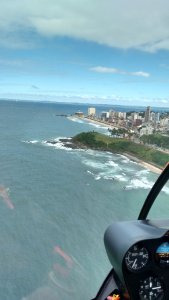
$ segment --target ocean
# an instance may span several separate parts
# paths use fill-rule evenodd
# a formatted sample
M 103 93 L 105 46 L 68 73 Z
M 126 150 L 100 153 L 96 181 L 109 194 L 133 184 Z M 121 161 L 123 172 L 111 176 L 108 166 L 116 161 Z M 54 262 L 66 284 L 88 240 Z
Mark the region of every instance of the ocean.
M 103 237 L 106 229 L 112 221 L 136 219 L 148 192 L 158 176 L 122 155 L 89 150 L 74 150 L 65 148 L 63 144 L 50 145 L 46 144 L 47 140 L 71 137 L 83 131 L 96 130 L 103 133 L 109 134 L 105 127 L 82 120 L 57 116 L 61 114 L 72 114 L 79 110 L 86 112 L 89 105 L 65 104 L 7 101 L 0 101 L 0 240 L 0 300 L 66 300 L 82 300 L 94 298 L 102 282 L 111 268 L 104 247 Z M 168 217 L 169 206 L 168 202 L 169 187 L 165 187 L 150 216 L 155 218 Z M 96 106 L 97 111 L 105 110 L 108 106 Z M 131 110 L 126 107 L 121 107 L 122 111 Z

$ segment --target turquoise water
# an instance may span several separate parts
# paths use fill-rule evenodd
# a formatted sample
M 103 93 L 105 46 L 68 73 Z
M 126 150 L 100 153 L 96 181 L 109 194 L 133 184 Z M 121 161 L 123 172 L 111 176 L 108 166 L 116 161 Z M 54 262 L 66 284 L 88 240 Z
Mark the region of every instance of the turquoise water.
M 107 133 L 107 129 L 80 120 L 57 117 L 56 114 L 65 113 L 71 114 L 78 110 L 87 111 L 87 106 L 80 105 L 29 103 L 0 101 L 0 138 L 1 142 L 0 151 L 0 299 L 7 300 L 44 300 L 63 299 L 84 300 L 94 297 L 101 283 L 111 267 L 104 250 L 103 237 L 105 229 L 114 220 L 124 220 L 137 218 L 140 209 L 149 190 L 157 176 L 123 156 L 89 150 L 88 151 L 65 149 L 63 145 L 51 146 L 44 144 L 46 140 L 62 137 L 70 137 L 82 131 L 96 130 Z M 167 198 L 169 190 L 166 188 L 162 195 L 162 204 L 157 203 L 157 207 L 154 211 L 154 216 L 158 217 L 159 211 L 165 215 L 168 208 Z M 102 106 L 97 109 L 103 110 Z

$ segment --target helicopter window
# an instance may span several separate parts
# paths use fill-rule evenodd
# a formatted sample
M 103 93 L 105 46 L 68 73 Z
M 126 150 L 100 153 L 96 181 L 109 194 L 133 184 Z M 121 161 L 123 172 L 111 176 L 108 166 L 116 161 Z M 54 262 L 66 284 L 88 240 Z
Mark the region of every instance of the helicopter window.
M 152 206 L 148 215 L 148 219 L 168 219 L 169 203 L 169 182 L 167 182 L 157 197 L 155 201 Z

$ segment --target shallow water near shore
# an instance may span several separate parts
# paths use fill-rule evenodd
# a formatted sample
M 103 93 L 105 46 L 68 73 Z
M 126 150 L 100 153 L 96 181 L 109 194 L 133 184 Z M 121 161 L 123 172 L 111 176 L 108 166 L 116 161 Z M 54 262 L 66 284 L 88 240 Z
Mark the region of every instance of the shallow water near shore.
M 126 157 L 121 155 L 89 150 L 82 150 L 67 148 L 61 142 L 56 145 L 48 145 L 45 141 L 53 139 L 68 138 L 82 131 L 96 130 L 107 133 L 107 128 L 80 120 L 56 116 L 56 114 L 71 114 L 78 110 L 87 110 L 87 106 L 60 104 L 7 102 L 1 101 L 0 106 L 0 135 L 1 139 L 0 156 L 0 242 L 0 299 L 6 300 L 61 299 L 90 299 L 94 296 L 111 267 L 106 255 L 103 242 L 104 231 L 112 221 L 133 219 L 137 218 L 139 211 L 148 192 L 158 175 L 149 171 Z M 155 217 L 166 217 L 169 208 L 168 199 L 169 190 L 167 186 L 162 193 L 161 199 L 157 204 L 151 215 Z

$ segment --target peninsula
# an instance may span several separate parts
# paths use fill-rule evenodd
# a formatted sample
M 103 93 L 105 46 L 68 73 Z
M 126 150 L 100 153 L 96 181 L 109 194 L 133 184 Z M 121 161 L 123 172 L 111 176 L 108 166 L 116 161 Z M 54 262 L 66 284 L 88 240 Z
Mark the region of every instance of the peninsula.
M 143 162 L 148 163 L 160 169 L 164 168 L 164 167 L 169 160 L 169 154 L 153 149 L 153 148 L 140 143 L 136 143 L 127 139 L 123 138 L 119 139 L 120 138 L 114 138 L 97 132 L 91 131 L 93 132 L 83 132 L 73 137 L 72 140 L 73 144 L 80 148 L 88 148 L 96 150 L 107 151 L 114 153 L 117 153 L 125 155 L 138 162 Z
M 86 149 L 84 150 L 90 149 L 103 151 L 107 151 L 113 153 L 123 154 L 134 161 L 155 172 L 161 173 L 161 171 L 169 160 L 169 154 L 156 150 L 149 146 L 140 143 L 136 143 L 128 139 L 124 138 L 116 138 L 99 133 L 94 131 L 88 132 L 83 132 L 71 138 L 65 139 L 59 139 L 59 141 L 53 140 L 49 140 L 45 142 L 48 144 L 56 144 L 60 142 L 67 148 L 76 149 Z

